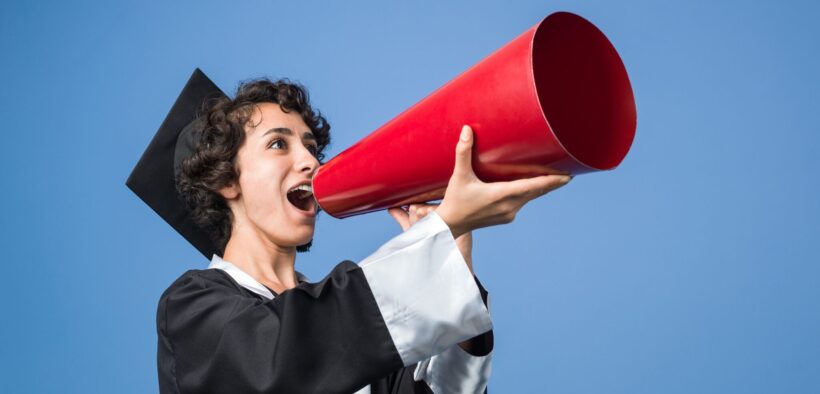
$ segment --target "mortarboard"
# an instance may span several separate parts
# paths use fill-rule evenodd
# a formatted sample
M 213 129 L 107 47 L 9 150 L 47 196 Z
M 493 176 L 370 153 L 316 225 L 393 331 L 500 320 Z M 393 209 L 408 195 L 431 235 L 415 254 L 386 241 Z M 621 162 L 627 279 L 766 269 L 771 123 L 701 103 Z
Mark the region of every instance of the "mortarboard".
M 196 68 L 127 180 L 126 185 L 141 199 L 203 254 L 206 258 L 210 258 L 218 249 L 207 232 L 201 228 L 191 219 L 188 209 L 178 194 L 175 183 L 175 176 L 182 160 L 192 154 L 196 146 L 198 133 L 194 133 L 198 123 L 199 113 L 206 101 L 221 97 L 227 97 L 200 69 Z

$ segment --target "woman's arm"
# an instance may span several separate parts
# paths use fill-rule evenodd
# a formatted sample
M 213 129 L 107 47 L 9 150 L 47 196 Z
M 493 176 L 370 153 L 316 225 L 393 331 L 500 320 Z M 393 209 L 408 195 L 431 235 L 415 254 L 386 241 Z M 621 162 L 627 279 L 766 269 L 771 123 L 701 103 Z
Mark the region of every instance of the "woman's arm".
M 434 204 L 420 203 L 422 204 L 410 204 L 406 211 L 402 208 L 395 207 L 386 210 L 398 223 L 404 232 L 419 220 L 425 217 L 440 205 Z M 455 242 L 471 274 L 474 274 L 472 263 L 472 231 L 463 234 L 455 238 Z M 472 348 L 478 346 L 476 337 L 469 340 L 461 342 L 457 345 L 469 353 L 475 353 Z
M 491 330 L 480 335 L 459 343 L 440 353 L 418 363 L 414 372 L 414 381 L 424 381 L 433 392 L 484 393 L 491 373 L 492 350 L 494 345 L 493 331 Z M 435 210 L 438 204 L 411 204 L 406 211 L 398 208 L 392 208 L 388 211 L 405 231 L 410 228 L 413 224 Z M 456 238 L 455 242 L 472 274 L 472 232 L 467 232 Z M 478 279 L 474 277 L 485 306 L 489 309 L 489 295 Z

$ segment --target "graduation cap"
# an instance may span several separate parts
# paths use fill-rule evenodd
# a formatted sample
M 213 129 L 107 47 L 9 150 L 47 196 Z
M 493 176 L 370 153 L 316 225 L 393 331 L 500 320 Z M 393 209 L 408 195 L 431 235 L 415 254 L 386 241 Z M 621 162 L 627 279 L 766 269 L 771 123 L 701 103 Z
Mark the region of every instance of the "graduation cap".
M 182 160 L 188 157 L 194 152 L 199 136 L 195 131 L 199 123 L 198 115 L 206 101 L 226 96 L 200 69 L 196 68 L 127 180 L 126 185 L 141 199 L 203 254 L 208 260 L 218 249 L 208 233 L 194 222 L 183 200 L 179 197 L 175 183 L 175 177 L 179 170 Z

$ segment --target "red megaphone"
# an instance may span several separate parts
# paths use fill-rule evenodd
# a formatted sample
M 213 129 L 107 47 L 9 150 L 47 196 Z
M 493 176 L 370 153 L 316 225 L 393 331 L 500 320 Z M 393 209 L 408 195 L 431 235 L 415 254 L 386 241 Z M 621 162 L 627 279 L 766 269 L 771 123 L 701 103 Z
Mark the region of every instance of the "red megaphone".
M 632 143 L 636 127 L 636 110 L 633 94 L 625 68 L 617 52 L 602 32 L 587 20 L 573 13 L 559 12 L 548 16 L 536 25 L 320 167 L 312 180 L 314 197 L 322 209 L 334 217 L 341 218 L 407 204 L 442 199 L 455 163 L 455 148 L 462 125 L 470 125 L 474 132 L 473 168 L 477 176 L 485 182 L 506 181 L 549 174 L 578 174 L 615 168 L 625 157 Z

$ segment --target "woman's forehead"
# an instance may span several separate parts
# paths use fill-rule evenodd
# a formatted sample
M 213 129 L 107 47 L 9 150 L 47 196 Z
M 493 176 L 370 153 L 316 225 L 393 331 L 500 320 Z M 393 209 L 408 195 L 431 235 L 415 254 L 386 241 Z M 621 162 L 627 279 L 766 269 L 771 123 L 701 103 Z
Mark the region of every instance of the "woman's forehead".
M 266 102 L 264 103 L 259 103 L 255 105 L 248 123 L 248 132 L 255 135 L 260 138 L 266 131 L 276 128 L 285 128 L 290 129 L 300 135 L 310 130 L 303 120 L 300 114 L 295 111 L 285 112 L 281 109 L 280 105 L 275 103 Z

